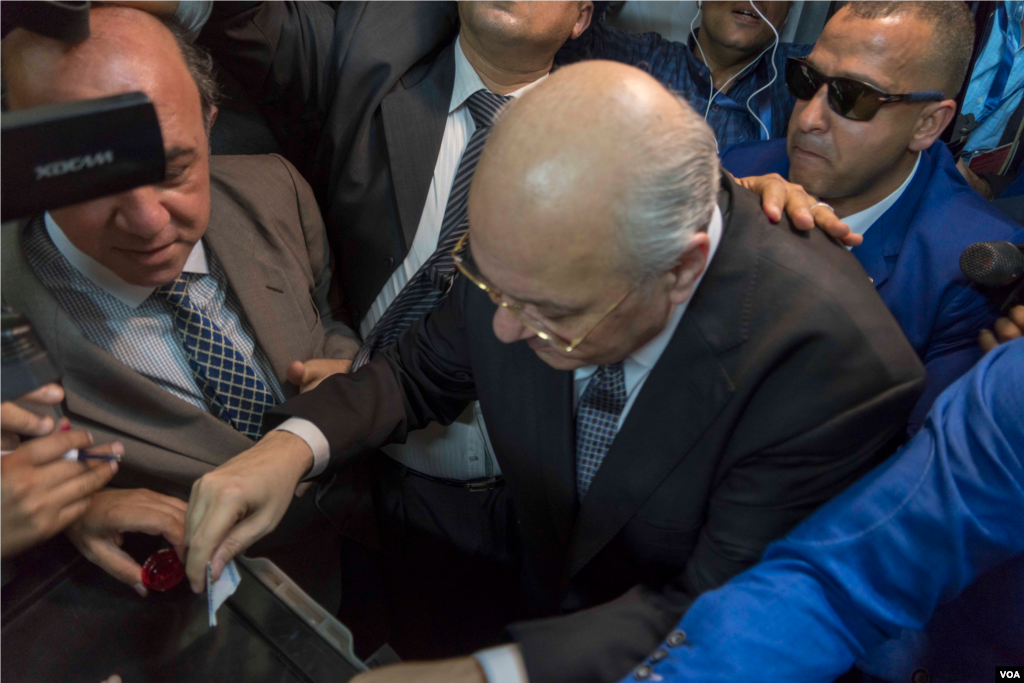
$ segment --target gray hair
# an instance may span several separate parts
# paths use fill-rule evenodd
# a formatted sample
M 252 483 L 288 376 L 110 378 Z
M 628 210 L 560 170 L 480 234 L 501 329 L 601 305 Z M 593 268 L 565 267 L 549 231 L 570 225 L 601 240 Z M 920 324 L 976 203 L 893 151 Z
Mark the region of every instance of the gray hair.
M 682 255 L 695 233 L 706 230 L 713 216 L 720 184 L 720 168 L 714 132 L 682 97 L 676 96 L 682 110 L 682 117 L 673 117 L 655 130 L 641 130 L 635 143 L 645 152 L 639 171 L 635 173 L 617 217 L 620 245 L 625 256 L 626 276 L 638 283 L 655 274 L 671 269 Z

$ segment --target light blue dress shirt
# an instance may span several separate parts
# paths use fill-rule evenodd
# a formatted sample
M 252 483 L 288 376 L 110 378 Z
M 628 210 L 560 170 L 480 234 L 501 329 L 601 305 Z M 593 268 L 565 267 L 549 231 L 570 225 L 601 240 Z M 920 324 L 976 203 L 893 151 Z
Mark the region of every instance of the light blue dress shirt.
M 1012 68 L 1001 96 L 1002 102 L 995 111 L 982 121 L 981 125 L 973 131 L 965 148 L 965 157 L 974 152 L 997 148 L 1006 125 L 1024 95 L 1024 51 L 1021 44 L 1022 31 L 1020 22 L 1024 16 L 1024 0 L 1005 0 L 1003 4 L 1008 15 L 1008 28 L 1011 43 L 1015 46 Z M 1000 28 L 998 13 L 992 16 L 992 25 L 986 42 L 975 64 L 962 109 L 964 115 L 974 113 L 976 120 L 980 117 L 1006 48 L 1003 33 Z

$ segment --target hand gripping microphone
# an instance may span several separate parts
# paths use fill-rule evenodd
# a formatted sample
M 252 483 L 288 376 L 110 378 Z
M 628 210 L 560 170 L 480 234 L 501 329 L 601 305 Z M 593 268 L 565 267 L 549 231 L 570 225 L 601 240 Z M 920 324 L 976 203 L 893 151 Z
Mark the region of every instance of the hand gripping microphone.
M 999 298 L 1008 292 L 1008 296 L 1001 306 L 1001 311 L 1005 312 L 1018 303 L 1024 293 L 1024 245 L 1017 245 L 1004 241 L 992 241 L 972 244 L 963 251 L 960 258 L 960 269 L 972 281 L 984 287 L 994 290 L 993 294 Z

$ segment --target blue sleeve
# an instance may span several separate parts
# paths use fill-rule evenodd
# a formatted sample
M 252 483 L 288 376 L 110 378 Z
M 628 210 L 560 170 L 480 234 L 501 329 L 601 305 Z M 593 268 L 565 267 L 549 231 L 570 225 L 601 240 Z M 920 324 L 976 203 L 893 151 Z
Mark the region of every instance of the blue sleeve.
M 674 632 L 646 663 L 662 681 L 831 681 L 848 670 L 859 656 L 904 629 L 922 630 L 938 604 L 952 600 L 980 574 L 1024 550 L 1024 419 L 1024 339 L 999 346 L 937 399 L 921 432 L 901 451 L 765 551 L 762 562 L 719 589 L 701 595 L 678 625 L 686 637 Z

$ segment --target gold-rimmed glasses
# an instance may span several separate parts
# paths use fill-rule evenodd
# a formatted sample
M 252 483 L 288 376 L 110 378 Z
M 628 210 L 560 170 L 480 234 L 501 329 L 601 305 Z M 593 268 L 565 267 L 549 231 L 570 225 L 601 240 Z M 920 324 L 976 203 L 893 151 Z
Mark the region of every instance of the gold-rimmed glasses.
M 554 331 L 550 323 L 527 311 L 524 305 L 507 296 L 500 290 L 487 282 L 474 263 L 469 247 L 469 230 L 458 241 L 452 253 L 454 263 L 459 272 L 487 294 L 494 303 L 505 308 L 522 324 L 542 339 L 567 353 L 572 352 L 631 294 L 634 288 L 629 290 L 609 307 L 594 324 L 581 334 L 570 339 Z

